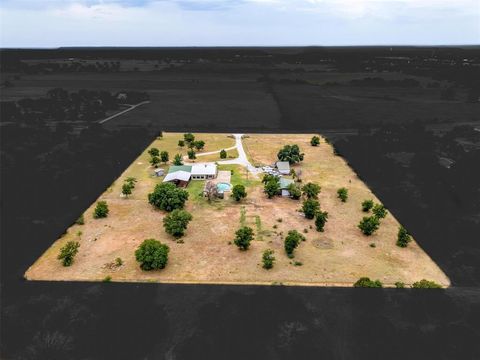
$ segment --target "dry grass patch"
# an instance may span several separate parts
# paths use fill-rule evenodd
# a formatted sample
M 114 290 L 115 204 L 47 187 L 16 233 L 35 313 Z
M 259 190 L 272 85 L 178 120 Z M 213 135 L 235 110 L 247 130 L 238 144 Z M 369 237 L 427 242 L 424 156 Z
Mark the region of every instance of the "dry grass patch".
M 311 147 L 309 142 L 312 135 L 282 135 L 254 134 L 244 139 L 250 157 L 256 162 L 270 164 L 275 161 L 278 150 L 285 144 L 298 144 L 305 155 L 303 163 L 293 167 L 301 170 L 303 183 L 310 181 L 318 183 L 322 188 L 319 198 L 322 210 L 328 211 L 329 217 L 323 233 L 317 232 L 313 220 L 306 220 L 298 210 L 302 202 L 280 197 L 266 199 L 261 182 L 247 175 L 245 169 L 237 165 L 220 166 L 221 170 L 233 170 L 232 184 L 244 184 L 247 188 L 247 198 L 238 203 L 230 198 L 209 202 L 199 195 L 204 182 L 192 181 L 187 189 L 190 195 L 185 208 L 193 215 L 182 243 L 178 243 L 163 230 L 162 220 L 166 213 L 154 209 L 147 203 L 147 195 L 162 178 L 154 176 L 148 161 L 147 148 L 98 199 L 107 201 L 111 212 L 106 219 L 92 219 L 94 204 L 85 212 L 85 224 L 71 226 L 65 235 L 54 243 L 27 271 L 26 278 L 33 280 L 89 280 L 100 281 L 108 276 L 114 281 L 145 281 L 183 283 L 218 283 L 350 286 L 362 276 L 378 279 L 389 287 L 400 281 L 409 284 L 424 278 L 448 286 L 450 281 L 414 240 L 404 249 L 395 245 L 399 224 L 391 212 L 381 223 L 380 230 L 370 237 L 364 236 L 356 226 L 364 214 L 361 209 L 361 202 L 367 198 L 380 202 L 341 157 L 334 155 L 331 146 L 322 141 L 319 147 Z M 156 271 L 142 271 L 134 256 L 135 249 L 147 238 L 154 238 L 170 246 L 169 261 L 165 269 Z M 60 248 L 69 240 L 79 241 L 81 245 L 72 267 L 63 267 L 56 258 Z M 234 145 L 234 140 L 225 134 L 195 134 L 206 143 L 205 151 L 214 151 Z M 252 227 L 256 238 L 247 251 L 240 251 L 233 243 L 234 233 L 242 224 Z M 295 259 L 289 259 L 284 252 L 284 236 L 294 228 L 307 238 L 295 251 Z M 171 159 L 178 150 L 177 144 L 182 134 L 165 133 L 163 139 L 157 139 L 150 145 L 169 152 Z M 122 182 L 129 176 L 137 177 L 138 181 L 132 195 L 127 199 L 120 197 Z M 274 249 L 276 260 L 274 267 L 269 270 L 262 269 L 261 258 L 265 249 Z M 337 197 L 336 190 L 345 186 L 349 192 L 348 202 L 342 203 Z M 117 257 L 124 261 L 121 266 L 111 266 Z M 294 266 L 294 261 L 301 262 L 303 266 Z

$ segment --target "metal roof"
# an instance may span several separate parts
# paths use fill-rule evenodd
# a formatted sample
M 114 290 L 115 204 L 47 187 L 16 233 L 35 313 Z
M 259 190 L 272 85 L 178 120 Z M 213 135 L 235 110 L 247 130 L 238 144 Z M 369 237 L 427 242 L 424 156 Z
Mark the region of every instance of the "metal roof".
M 290 169 L 290 165 L 288 161 L 279 161 L 276 163 L 276 167 L 280 170 L 284 170 L 289 171 Z
M 294 180 L 281 177 L 279 180 L 279 184 L 281 189 L 287 189 L 290 184 L 294 183 Z
M 202 163 L 198 164 L 194 164 L 192 167 L 191 172 L 192 175 L 215 175 L 217 172 L 217 168 L 216 164 L 212 163 Z
M 190 172 L 179 170 L 181 171 L 177 171 L 170 173 L 168 173 L 163 180 L 163 182 L 167 182 L 176 180 L 185 181 L 189 181 L 191 176 Z
M 173 165 L 169 167 L 168 173 L 173 173 L 179 171 L 191 172 L 192 168 L 192 166 L 190 165 Z

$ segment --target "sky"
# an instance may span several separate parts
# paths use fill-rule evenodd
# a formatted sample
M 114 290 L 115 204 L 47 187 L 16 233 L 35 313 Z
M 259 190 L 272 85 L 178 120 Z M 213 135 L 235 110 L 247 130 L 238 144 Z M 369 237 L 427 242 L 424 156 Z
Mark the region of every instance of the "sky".
M 38 48 L 66 46 L 296 46 L 317 45 L 321 46 L 344 45 L 480 45 L 480 0 L 1 0 L 0 5 L 0 46 Z

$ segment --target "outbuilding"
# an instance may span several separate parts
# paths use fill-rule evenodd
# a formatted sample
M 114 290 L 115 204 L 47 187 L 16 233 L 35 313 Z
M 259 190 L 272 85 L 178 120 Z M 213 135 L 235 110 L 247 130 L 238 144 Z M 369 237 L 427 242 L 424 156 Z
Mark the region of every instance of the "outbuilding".
M 290 174 L 290 165 L 288 161 L 277 161 L 276 164 L 277 169 L 280 174 L 286 175 Z
M 290 179 L 285 179 L 287 178 L 280 177 L 279 182 L 281 194 L 281 196 L 288 197 L 290 196 L 290 192 L 288 190 L 289 185 L 294 183 L 294 180 Z
M 191 178 L 191 176 L 190 172 L 179 170 L 180 171 L 169 172 L 165 177 L 162 182 L 171 182 L 175 184 L 176 186 L 181 187 L 186 187 L 188 184 Z

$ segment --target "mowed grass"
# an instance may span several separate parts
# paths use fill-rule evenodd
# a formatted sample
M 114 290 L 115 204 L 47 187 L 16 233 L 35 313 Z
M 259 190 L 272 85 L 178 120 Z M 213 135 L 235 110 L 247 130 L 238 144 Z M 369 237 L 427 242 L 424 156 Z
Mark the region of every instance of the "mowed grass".
M 106 219 L 94 220 L 92 216 L 94 204 L 85 212 L 85 225 L 74 225 L 39 258 L 26 274 L 28 280 L 87 280 L 100 281 L 110 275 L 113 281 L 133 281 L 187 283 L 222 283 L 351 286 L 359 277 L 368 276 L 390 286 L 399 281 L 409 284 L 424 278 L 435 281 L 445 286 L 449 286 L 449 280 L 414 240 L 404 250 L 395 245 L 399 224 L 392 214 L 383 219 L 379 231 L 371 237 L 364 236 L 356 226 L 365 213 L 361 211 L 361 202 L 368 198 L 380 202 L 341 157 L 335 156 L 332 147 L 323 140 L 319 147 L 310 147 L 309 142 L 312 135 L 279 135 L 253 134 L 244 140 L 253 160 L 267 164 L 275 161 L 278 150 L 285 144 L 298 144 L 305 153 L 305 160 L 294 168 L 301 171 L 303 182 L 314 181 L 323 187 L 319 199 L 323 210 L 328 211 L 329 217 L 324 233 L 316 232 L 313 220 L 306 220 L 299 211 L 302 202 L 282 197 L 266 198 L 260 180 L 252 178 L 243 167 L 236 165 L 220 165 L 219 170 L 232 170 L 232 185 L 243 184 L 247 187 L 248 198 L 238 202 L 228 196 L 223 200 L 208 201 L 200 195 L 205 181 L 192 181 L 188 187 L 189 199 L 185 209 L 194 215 L 181 244 L 164 232 L 162 221 L 165 213 L 149 206 L 146 195 L 163 179 L 153 175 L 153 170 L 148 163 L 148 149 L 152 146 L 169 151 L 172 159 L 174 153 L 183 151 L 176 146 L 182 134 L 165 133 L 162 139 L 155 140 L 99 198 L 109 203 L 110 213 Z M 141 271 L 133 253 L 141 242 L 149 238 L 154 238 L 170 246 L 169 263 L 165 269 L 157 271 Z M 59 250 L 69 240 L 80 241 L 81 247 L 73 265 L 65 269 L 56 258 Z M 239 251 L 233 243 L 235 232 L 242 224 L 252 227 L 256 237 L 248 251 Z M 234 140 L 225 134 L 194 134 L 206 142 L 205 152 L 233 146 Z M 295 259 L 289 259 L 284 252 L 284 239 L 288 231 L 295 229 L 307 237 L 295 251 Z M 127 199 L 120 197 L 122 182 L 129 176 L 137 177 L 138 182 L 132 195 Z M 261 255 L 266 248 L 275 250 L 276 263 L 272 270 L 264 270 L 261 265 Z M 349 200 L 344 204 L 336 197 L 336 191 L 341 186 L 349 189 Z M 116 267 L 111 265 L 118 256 L 123 260 L 123 265 Z M 294 266 L 294 261 L 302 262 L 303 266 Z

